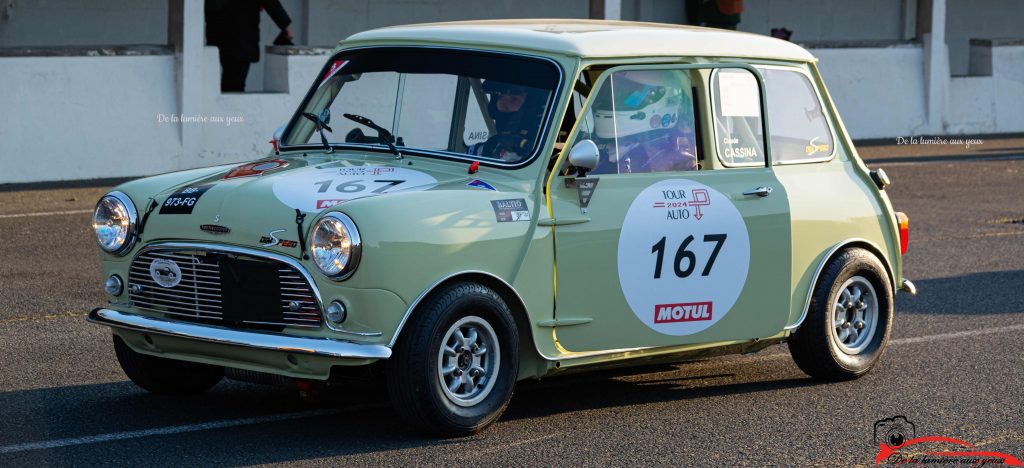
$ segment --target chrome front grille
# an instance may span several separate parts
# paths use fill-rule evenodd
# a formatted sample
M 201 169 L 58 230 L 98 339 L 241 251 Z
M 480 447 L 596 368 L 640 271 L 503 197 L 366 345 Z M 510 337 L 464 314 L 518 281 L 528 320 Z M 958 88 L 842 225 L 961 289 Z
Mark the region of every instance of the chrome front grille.
M 321 326 L 321 313 L 316 294 L 301 272 L 288 263 L 258 256 L 212 250 L 153 249 L 144 251 L 135 258 L 130 268 L 128 283 L 129 296 L 135 307 L 144 310 L 231 326 L 238 325 L 317 327 Z M 180 271 L 180 279 L 170 287 L 159 284 L 151 271 L 152 263 L 161 259 L 173 262 Z M 259 299 L 258 304 L 239 302 L 238 298 Z M 157 271 L 168 263 L 157 263 Z M 242 278 L 238 278 L 237 271 L 247 274 Z M 246 264 L 254 267 L 241 270 Z M 234 280 L 224 275 L 234 275 Z

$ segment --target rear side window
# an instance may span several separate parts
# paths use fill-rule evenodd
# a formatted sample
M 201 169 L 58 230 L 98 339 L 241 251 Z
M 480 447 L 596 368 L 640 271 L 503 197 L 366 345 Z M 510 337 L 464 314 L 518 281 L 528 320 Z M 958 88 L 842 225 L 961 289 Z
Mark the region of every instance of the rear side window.
M 765 166 L 763 127 L 761 112 L 760 94 L 756 78 L 750 71 L 739 69 L 719 69 L 712 74 L 712 89 L 716 143 L 719 159 L 725 166 Z
M 766 84 L 769 126 L 771 141 L 772 159 L 774 163 L 783 162 L 819 161 L 829 159 L 833 153 L 834 141 L 817 95 L 807 76 L 800 72 L 774 69 L 761 69 Z

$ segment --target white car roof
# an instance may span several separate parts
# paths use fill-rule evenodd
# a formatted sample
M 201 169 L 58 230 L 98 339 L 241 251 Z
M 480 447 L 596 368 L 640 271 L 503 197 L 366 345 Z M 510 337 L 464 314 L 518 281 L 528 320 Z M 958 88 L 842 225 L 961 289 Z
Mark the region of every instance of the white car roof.
M 457 43 L 476 46 L 524 48 L 582 57 L 685 56 L 766 58 L 806 62 L 816 60 L 807 50 L 790 42 L 756 34 L 700 27 L 652 23 L 614 21 L 534 19 L 530 20 L 497 20 L 433 23 L 386 27 L 354 34 L 341 43 L 346 47 L 356 42 L 431 43 Z

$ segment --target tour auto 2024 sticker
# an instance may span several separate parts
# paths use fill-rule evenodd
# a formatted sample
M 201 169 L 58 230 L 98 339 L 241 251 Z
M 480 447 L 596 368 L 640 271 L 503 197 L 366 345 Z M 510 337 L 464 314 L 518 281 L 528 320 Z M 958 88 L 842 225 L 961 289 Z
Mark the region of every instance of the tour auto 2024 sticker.
M 273 193 L 281 202 L 290 207 L 310 212 L 320 211 L 353 199 L 396 192 L 426 190 L 436 185 L 438 180 L 423 172 L 397 167 L 361 166 L 359 167 L 326 168 L 304 171 L 299 171 L 295 174 L 284 176 L 273 185 Z
M 750 252 L 748 232 L 741 214 L 728 198 L 711 187 L 689 180 L 677 179 L 659 182 L 643 190 L 633 201 L 625 217 L 618 244 L 618 271 L 621 288 L 631 309 L 642 322 L 659 333 L 678 336 L 696 333 L 711 327 L 729 312 L 744 287 L 749 267 Z

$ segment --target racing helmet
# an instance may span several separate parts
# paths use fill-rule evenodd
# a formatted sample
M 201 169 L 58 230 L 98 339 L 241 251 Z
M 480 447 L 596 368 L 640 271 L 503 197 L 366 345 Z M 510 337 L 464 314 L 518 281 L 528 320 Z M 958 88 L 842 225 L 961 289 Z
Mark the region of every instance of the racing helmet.
M 684 98 L 688 98 L 690 81 L 687 75 L 677 70 L 645 70 L 621 72 L 613 74 L 595 99 L 593 106 L 595 134 L 599 138 L 620 138 L 670 128 L 678 122 L 680 109 Z

